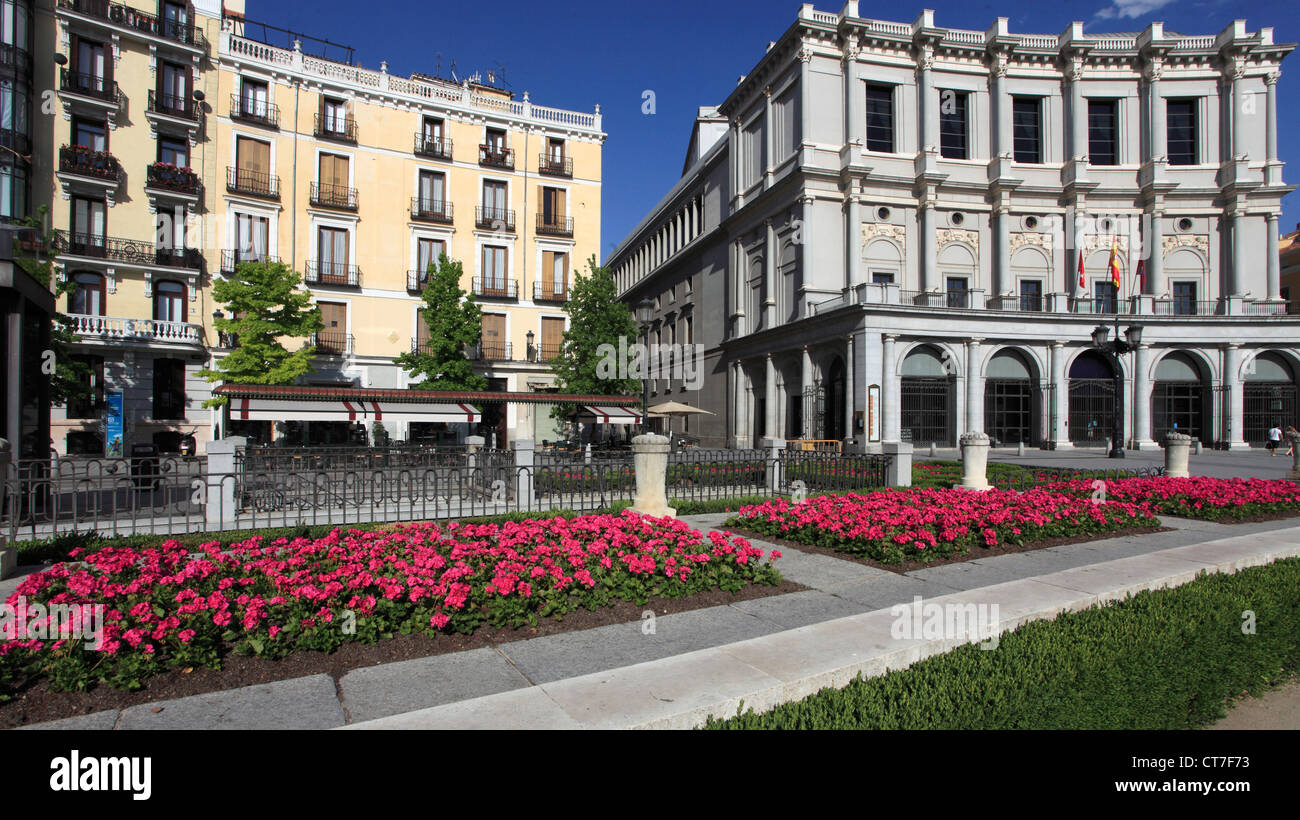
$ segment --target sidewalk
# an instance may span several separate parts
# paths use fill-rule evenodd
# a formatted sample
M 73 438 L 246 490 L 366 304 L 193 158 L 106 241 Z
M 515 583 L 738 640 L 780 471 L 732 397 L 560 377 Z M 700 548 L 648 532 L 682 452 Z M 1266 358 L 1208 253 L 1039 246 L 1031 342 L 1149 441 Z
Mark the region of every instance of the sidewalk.
M 1300 554 L 1300 528 L 1293 520 L 1230 525 L 1165 518 L 1174 531 L 1063 546 L 924 569 L 901 575 L 840 559 L 781 547 L 780 569 L 787 578 L 810 588 L 806 591 L 657 617 L 648 635 L 645 620 L 507 643 L 500 646 L 352 670 L 336 680 L 323 674 L 82 716 L 26 728 L 111 729 L 174 728 L 542 728 L 691 727 L 712 715 L 734 715 L 741 700 L 757 710 L 804 697 L 825 686 L 844 685 L 859 672 L 878 675 L 965 642 L 891 639 L 891 605 L 911 604 L 915 595 L 937 603 L 998 603 L 1003 629 L 1146 589 L 1187 583 L 1200 571 L 1230 570 Z M 690 525 L 703 529 L 719 526 L 727 515 L 687 516 Z

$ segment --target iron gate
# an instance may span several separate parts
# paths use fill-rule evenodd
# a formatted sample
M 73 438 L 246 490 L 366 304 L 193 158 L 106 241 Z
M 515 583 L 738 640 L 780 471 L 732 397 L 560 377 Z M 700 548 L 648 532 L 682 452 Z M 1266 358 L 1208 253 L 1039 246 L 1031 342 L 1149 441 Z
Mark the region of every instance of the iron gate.
M 1203 384 L 1196 382 L 1177 382 L 1164 381 L 1155 383 L 1151 399 L 1152 437 L 1157 441 L 1163 441 L 1169 432 L 1175 432 L 1187 435 L 1206 444 L 1213 443 L 1210 390 Z
M 942 446 L 953 446 L 955 437 L 955 380 L 948 378 L 903 377 L 901 387 L 900 404 L 901 426 L 904 431 L 904 439 L 910 432 L 910 441 L 917 445 L 933 443 Z
M 1116 393 L 1114 381 L 1109 379 L 1070 379 L 1069 384 L 1068 431 L 1070 440 L 1075 446 L 1088 447 L 1104 447 L 1114 434 L 1114 420 Z
M 1261 444 L 1267 441 L 1269 429 L 1274 426 L 1284 429 L 1297 423 L 1297 386 L 1291 383 L 1245 382 L 1244 389 L 1243 435 L 1247 443 Z
M 825 388 L 818 382 L 803 391 L 803 413 L 805 433 L 804 437 L 816 440 L 826 439 L 826 401 Z
M 989 379 L 985 386 L 985 430 L 996 444 L 1033 444 L 1035 440 L 1036 421 L 1040 399 L 1033 382 L 1025 379 Z

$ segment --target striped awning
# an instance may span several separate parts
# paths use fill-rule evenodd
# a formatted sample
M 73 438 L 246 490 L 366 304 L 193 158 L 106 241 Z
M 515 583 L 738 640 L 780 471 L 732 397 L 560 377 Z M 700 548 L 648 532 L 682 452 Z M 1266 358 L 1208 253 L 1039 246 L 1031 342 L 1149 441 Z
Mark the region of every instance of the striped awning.
M 313 401 L 246 398 L 235 398 L 230 401 L 230 419 L 235 420 L 266 421 L 333 421 L 371 423 L 375 421 L 396 422 L 475 423 L 481 421 L 481 415 L 468 405 L 460 403 L 402 403 L 325 400 Z
M 597 423 L 612 424 L 641 424 L 642 416 L 638 410 L 626 407 L 601 405 L 584 405 L 579 408 L 578 420 Z

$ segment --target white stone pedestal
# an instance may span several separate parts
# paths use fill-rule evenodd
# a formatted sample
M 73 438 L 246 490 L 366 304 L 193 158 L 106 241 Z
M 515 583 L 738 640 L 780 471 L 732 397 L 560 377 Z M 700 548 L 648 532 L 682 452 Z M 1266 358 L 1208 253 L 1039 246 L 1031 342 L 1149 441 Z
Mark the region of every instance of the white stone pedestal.
M 1191 436 L 1172 432 L 1166 436 L 1164 458 L 1165 476 L 1172 478 L 1186 478 L 1190 476 L 1188 464 L 1191 447 Z
M 990 438 L 982 432 L 971 432 L 961 435 L 960 440 L 963 473 L 960 488 L 974 490 L 986 490 L 992 487 L 987 481 L 987 463 Z
M 654 434 L 644 434 L 633 438 L 634 467 L 636 484 L 636 495 L 631 510 L 640 514 L 657 517 L 675 517 L 676 509 L 668 507 L 666 496 L 666 472 L 670 442 L 667 437 Z

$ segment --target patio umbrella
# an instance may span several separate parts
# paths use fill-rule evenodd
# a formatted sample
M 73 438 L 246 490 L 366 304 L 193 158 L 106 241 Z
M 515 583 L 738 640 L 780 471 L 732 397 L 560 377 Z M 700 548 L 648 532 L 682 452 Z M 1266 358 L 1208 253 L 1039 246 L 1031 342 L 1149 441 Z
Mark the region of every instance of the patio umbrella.
M 671 419 L 675 416 L 684 416 L 704 414 L 715 415 L 714 412 L 676 402 L 666 402 L 649 407 L 648 411 L 652 417 L 669 417 L 669 431 L 671 435 Z

